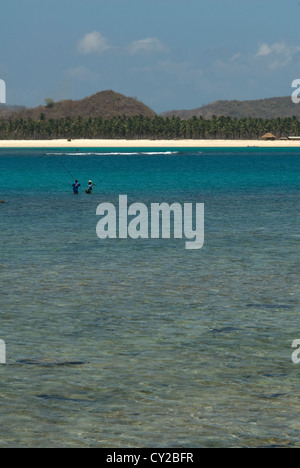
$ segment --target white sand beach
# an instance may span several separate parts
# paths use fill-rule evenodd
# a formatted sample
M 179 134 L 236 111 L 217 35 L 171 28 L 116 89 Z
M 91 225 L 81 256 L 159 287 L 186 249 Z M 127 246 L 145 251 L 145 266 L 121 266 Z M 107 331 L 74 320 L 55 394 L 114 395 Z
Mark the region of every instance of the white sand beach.
M 77 148 L 223 148 L 241 148 L 250 147 L 273 148 L 300 148 L 300 140 L 277 140 L 273 141 L 255 140 L 125 140 L 115 139 L 111 140 L 85 139 L 75 139 L 70 141 L 65 139 L 60 139 L 56 140 L 0 140 L 0 148 L 68 148 L 72 149 Z

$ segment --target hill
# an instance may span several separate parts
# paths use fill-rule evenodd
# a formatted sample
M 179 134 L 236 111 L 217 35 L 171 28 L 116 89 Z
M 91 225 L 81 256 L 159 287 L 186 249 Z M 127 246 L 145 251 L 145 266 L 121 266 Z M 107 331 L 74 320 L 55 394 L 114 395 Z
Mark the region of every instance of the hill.
M 36 121 L 41 119 L 41 114 L 46 119 L 56 119 L 68 117 L 73 119 L 79 116 L 84 117 L 101 117 L 107 119 L 117 116 L 123 116 L 130 117 L 136 115 L 142 115 L 146 117 L 153 117 L 156 115 L 154 111 L 141 102 L 134 98 L 125 96 L 111 90 L 99 92 L 81 100 L 66 100 L 55 103 L 51 100 L 48 100 L 48 105 L 27 109 L 23 109 L 13 112 L 13 116 L 8 110 L 0 112 L 0 116 L 18 118 L 30 118 Z
M 279 117 L 283 118 L 296 116 L 300 120 L 300 106 L 293 103 L 290 96 L 288 97 L 276 97 L 267 99 L 240 101 L 236 100 L 230 101 L 222 100 L 197 108 L 190 110 L 176 110 L 162 113 L 162 117 L 167 117 L 176 116 L 183 120 L 187 120 L 195 116 L 198 117 L 202 116 L 206 119 L 211 119 L 213 115 L 220 116 L 229 116 L 233 118 L 245 118 L 250 117 L 268 119 L 275 119 Z

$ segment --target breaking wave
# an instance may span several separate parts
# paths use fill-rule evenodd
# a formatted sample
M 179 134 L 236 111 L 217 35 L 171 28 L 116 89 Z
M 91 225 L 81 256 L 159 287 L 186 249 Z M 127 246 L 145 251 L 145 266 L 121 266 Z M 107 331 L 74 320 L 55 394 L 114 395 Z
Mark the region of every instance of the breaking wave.
M 52 156 L 50 155 L 57 156 L 89 156 L 93 155 L 102 156 L 111 156 L 109 155 L 117 156 L 121 156 L 142 155 L 169 155 L 180 154 L 180 152 L 178 151 L 159 151 L 127 152 L 114 151 L 106 152 L 81 152 L 77 151 L 79 152 L 58 152 L 46 153 L 47 156 Z

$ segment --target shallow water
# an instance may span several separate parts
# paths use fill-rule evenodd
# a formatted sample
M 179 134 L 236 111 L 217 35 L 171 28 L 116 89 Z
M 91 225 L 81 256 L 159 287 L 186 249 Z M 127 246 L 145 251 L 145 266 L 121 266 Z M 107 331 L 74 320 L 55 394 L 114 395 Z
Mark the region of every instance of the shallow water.
M 1 228 L 0 286 L 1 302 L 0 338 L 6 341 L 7 364 L 0 366 L 1 447 L 210 447 L 299 446 L 300 411 L 298 386 L 300 367 L 291 362 L 292 341 L 299 338 L 299 155 L 297 150 L 234 150 L 164 151 L 148 155 L 126 149 L 113 155 L 95 150 L 65 152 L 59 149 L 0 151 L 0 199 L 7 201 L 0 206 Z M 201 250 L 187 251 L 183 239 L 142 240 L 122 239 L 101 241 L 96 235 L 96 209 L 99 202 L 108 201 L 117 204 L 119 194 L 127 194 L 130 202 L 197 202 L 205 204 L 205 244 Z M 92 197 L 84 195 L 85 184 L 91 178 L 98 184 Z M 82 182 L 80 196 L 73 196 L 71 174 Z

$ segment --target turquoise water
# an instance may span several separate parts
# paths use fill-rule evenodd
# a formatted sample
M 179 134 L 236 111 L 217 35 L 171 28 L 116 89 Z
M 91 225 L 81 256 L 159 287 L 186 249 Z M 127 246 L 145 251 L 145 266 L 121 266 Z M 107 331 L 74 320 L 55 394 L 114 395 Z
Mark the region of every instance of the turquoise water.
M 0 150 L 0 199 L 7 203 L 0 205 L 1 231 L 0 281 L 1 305 L 0 339 L 6 341 L 7 365 L 0 365 L 0 447 L 245 447 L 300 446 L 300 404 L 299 385 L 300 367 L 291 362 L 292 341 L 300 338 L 299 315 L 299 150 L 248 150 L 148 150 L 124 150 L 110 155 L 107 150 Z M 205 244 L 201 250 L 187 251 L 182 239 L 100 240 L 96 235 L 96 207 L 105 200 L 117 205 L 119 194 L 127 194 L 130 202 L 197 202 L 205 204 Z M 97 185 L 94 194 L 88 197 L 83 190 L 90 177 Z M 80 196 L 72 195 L 72 176 L 82 183 Z

